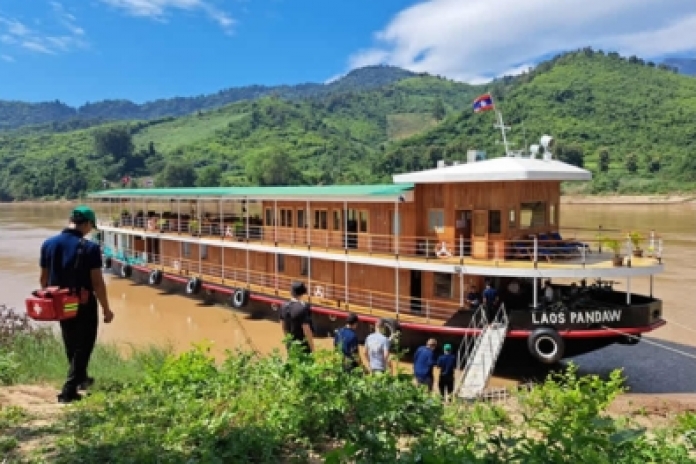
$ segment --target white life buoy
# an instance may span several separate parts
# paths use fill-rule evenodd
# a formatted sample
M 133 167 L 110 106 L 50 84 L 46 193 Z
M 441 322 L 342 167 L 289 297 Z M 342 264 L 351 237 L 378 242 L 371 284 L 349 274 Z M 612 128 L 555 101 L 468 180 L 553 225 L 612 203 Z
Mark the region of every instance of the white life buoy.
M 120 274 L 122 278 L 130 278 L 132 274 L 132 267 L 128 264 L 124 263 L 121 267 Z
M 442 241 L 444 242 L 442 242 L 435 246 L 435 252 L 437 257 L 441 258 L 445 258 L 452 257 L 452 253 L 448 250 L 446 242 Z
M 161 284 L 162 274 L 160 270 L 154 270 L 150 273 L 148 281 L 149 280 L 149 285 L 157 285 Z
M 202 282 L 200 278 L 194 277 L 187 282 L 186 291 L 187 294 L 198 294 L 202 286 Z
M 248 302 L 248 295 L 246 290 L 242 288 L 238 288 L 234 290 L 231 299 L 231 303 L 234 308 L 241 308 L 245 306 Z
M 324 290 L 322 286 L 315 286 L 314 290 L 313 295 L 314 296 L 318 298 L 324 298 Z

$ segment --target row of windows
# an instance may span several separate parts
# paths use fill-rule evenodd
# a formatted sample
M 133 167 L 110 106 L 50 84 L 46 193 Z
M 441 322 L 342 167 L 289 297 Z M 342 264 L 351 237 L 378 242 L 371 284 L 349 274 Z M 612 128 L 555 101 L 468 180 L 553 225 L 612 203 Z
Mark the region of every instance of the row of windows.
M 264 226 L 293 227 L 293 219 L 296 218 L 296 228 L 303 228 L 312 227 L 318 230 L 329 230 L 329 210 L 323 209 L 313 209 L 313 217 L 311 221 L 306 218 L 306 209 L 297 209 L 297 210 L 282 208 L 278 209 L 277 223 L 273 208 L 266 208 Z M 346 221 L 355 223 L 356 232 L 364 233 L 368 233 L 369 217 L 369 212 L 366 210 L 355 210 L 351 209 L 347 211 Z M 338 231 L 344 230 L 345 224 L 343 217 L 344 210 L 332 210 L 331 221 L 331 230 Z M 351 224 L 349 224 L 347 229 L 351 230 Z
M 517 218 L 517 208 L 511 208 L 508 212 L 508 229 L 525 229 L 556 225 L 556 209 L 554 204 L 548 205 L 548 223 L 547 219 L 547 204 L 544 202 L 520 203 L 519 214 Z M 480 216 L 474 223 L 473 236 L 482 236 L 486 234 L 498 234 L 502 232 L 502 224 L 503 216 L 501 210 L 491 210 L 487 212 L 488 217 Z M 430 209 L 428 215 L 428 229 L 439 234 L 444 232 L 445 215 L 443 209 Z M 472 211 L 460 211 L 456 220 L 457 229 L 466 229 L 472 219 Z

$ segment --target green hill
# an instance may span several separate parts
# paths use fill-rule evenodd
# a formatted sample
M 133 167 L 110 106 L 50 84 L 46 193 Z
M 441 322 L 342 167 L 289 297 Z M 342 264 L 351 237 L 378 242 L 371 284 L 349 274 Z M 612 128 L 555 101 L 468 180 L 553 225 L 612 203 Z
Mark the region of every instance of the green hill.
M 222 90 L 214 94 L 191 97 L 178 97 L 137 104 L 127 100 L 110 100 L 88 103 L 78 108 L 71 107 L 59 101 L 40 103 L 30 103 L 10 101 L 0 101 L 0 130 L 14 129 L 32 125 L 47 125 L 50 130 L 54 130 L 62 124 L 87 125 L 86 121 L 123 120 L 143 120 L 186 115 L 199 111 L 215 109 L 236 102 L 256 99 L 272 95 L 288 99 L 314 98 L 338 93 L 373 90 L 416 75 L 415 73 L 396 67 L 388 66 L 369 66 L 354 70 L 341 78 L 327 84 L 311 83 L 295 85 L 265 86 L 255 85 Z
M 597 174 L 596 179 L 589 188 L 593 191 L 660 191 L 689 188 L 696 179 L 696 163 L 693 156 L 696 149 L 696 79 L 676 74 L 673 70 L 647 63 L 635 57 L 626 58 L 587 49 L 560 56 L 537 67 L 533 72 L 519 77 L 515 83 L 503 92 L 498 104 L 511 131 L 508 136 L 519 149 L 538 141 L 541 134 L 549 134 L 555 137 L 559 145 L 555 152 L 561 159 L 583 165 Z M 434 166 L 436 159 L 463 160 L 467 149 L 486 150 L 489 157 L 503 155 L 500 132 L 493 127 L 495 117 L 492 112 L 477 114 L 467 110 L 451 116 L 436 128 L 390 146 L 376 171 L 384 174 Z

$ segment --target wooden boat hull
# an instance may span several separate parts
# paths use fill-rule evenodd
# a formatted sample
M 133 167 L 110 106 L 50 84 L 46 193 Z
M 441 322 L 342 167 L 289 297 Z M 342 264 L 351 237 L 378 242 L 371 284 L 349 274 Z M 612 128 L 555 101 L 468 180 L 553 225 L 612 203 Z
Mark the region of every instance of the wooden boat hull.
M 597 350 L 616 343 L 637 344 L 641 334 L 661 327 L 665 322 L 661 317 L 661 301 L 643 297 L 630 306 L 598 308 L 579 308 L 573 311 L 514 309 L 509 310 L 510 329 L 501 356 L 504 361 L 533 362 L 539 360 L 531 354 L 532 338 L 542 330 L 553 329 L 563 341 L 562 358 L 569 358 Z M 400 348 L 411 353 L 430 338 L 436 338 L 441 346 L 448 342 L 457 349 L 466 335 L 476 336 L 481 329 L 470 328 L 471 311 L 461 311 L 444 325 L 431 325 L 424 323 L 400 322 Z M 277 305 L 284 303 L 284 298 L 274 295 L 255 292 L 249 295 L 248 304 L 231 310 L 239 310 L 254 319 L 266 319 L 274 321 L 278 320 Z M 332 308 L 312 305 L 314 330 L 317 336 L 332 336 L 335 330 L 343 325 L 347 312 Z M 234 288 L 203 282 L 200 291 L 190 295 L 221 304 L 230 304 Z M 190 278 L 179 275 L 163 274 L 159 286 L 174 292 L 180 292 L 186 288 Z M 151 269 L 143 266 L 131 265 L 132 273 L 129 277 L 138 283 L 149 284 Z M 358 335 L 361 341 L 370 333 L 372 325 L 379 317 L 361 314 Z M 112 269 L 121 271 L 122 263 L 113 258 Z M 624 293 L 612 291 L 610 299 L 620 299 Z

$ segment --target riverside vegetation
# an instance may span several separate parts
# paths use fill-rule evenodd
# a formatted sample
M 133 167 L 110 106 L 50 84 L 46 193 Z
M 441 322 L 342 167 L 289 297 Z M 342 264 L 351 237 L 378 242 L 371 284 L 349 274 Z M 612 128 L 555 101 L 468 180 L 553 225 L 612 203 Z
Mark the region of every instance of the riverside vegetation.
M 559 141 L 555 153 L 560 159 L 592 170 L 596 177 L 592 182 L 575 186 L 575 193 L 662 193 L 693 190 L 696 185 L 696 125 L 696 78 L 678 74 L 668 66 L 586 48 L 558 56 L 519 76 L 498 79 L 485 86 L 473 86 L 390 67 L 370 67 L 356 70 L 336 82 L 272 88 L 257 86 L 226 90 L 210 96 L 164 100 L 138 105 L 124 101 L 98 102 L 73 110 L 59 103 L 35 104 L 0 102 L 0 159 L 0 200 L 76 197 L 107 184 L 117 185 L 123 176 L 130 176 L 133 187 L 143 186 L 143 179 L 152 176 L 158 186 L 219 186 L 316 184 L 377 182 L 388 180 L 393 173 L 434 167 L 436 159 L 463 160 L 468 149 L 485 149 L 491 157 L 503 154 L 491 113 L 472 114 L 472 98 L 491 89 L 511 128 L 510 138 L 520 148 L 536 140 L 542 133 L 550 133 Z
M 444 405 L 411 383 L 410 375 L 384 376 L 355 376 L 342 373 L 337 354 L 329 351 L 319 352 L 311 362 L 298 356 L 285 361 L 278 353 L 264 358 L 245 351 L 231 353 L 221 362 L 216 362 L 202 345 L 177 356 L 164 350 L 134 350 L 128 358 L 120 356 L 114 347 L 99 345 L 92 366 L 99 386 L 87 399 L 60 410 L 49 422 L 32 422 L 32 411 L 16 405 L 0 404 L 0 450 L 6 462 L 113 463 L 323 462 L 328 463 L 567 463 L 576 462 L 609 463 L 694 463 L 696 442 L 696 414 L 681 414 L 665 427 L 645 430 L 628 417 L 609 416 L 605 409 L 624 389 L 620 371 L 613 372 L 608 380 L 578 375 L 573 367 L 527 392 L 517 393 L 505 404 Z M 49 333 L 14 322 L 3 326 L 0 342 L 0 379 L 4 384 L 55 383 L 62 381 L 64 359 L 61 344 Z

